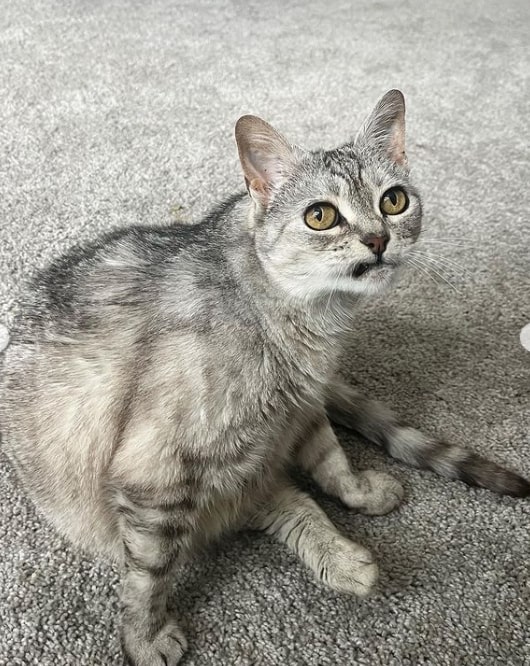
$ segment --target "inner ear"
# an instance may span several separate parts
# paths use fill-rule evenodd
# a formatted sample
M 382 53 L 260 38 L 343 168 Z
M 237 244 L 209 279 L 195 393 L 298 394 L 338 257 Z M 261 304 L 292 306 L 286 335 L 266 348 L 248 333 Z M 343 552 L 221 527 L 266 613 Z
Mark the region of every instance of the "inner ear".
M 408 165 L 405 149 L 405 100 L 401 91 L 394 89 L 386 93 L 379 101 L 372 112 L 367 118 L 355 139 L 355 144 L 364 147 L 373 148 L 384 153 L 390 160 L 404 166 Z
M 280 133 L 262 119 L 251 115 L 245 115 L 236 122 L 235 133 L 238 150 L 246 185 L 251 196 L 265 207 L 270 203 L 275 191 L 291 174 L 296 161 L 295 150 Z

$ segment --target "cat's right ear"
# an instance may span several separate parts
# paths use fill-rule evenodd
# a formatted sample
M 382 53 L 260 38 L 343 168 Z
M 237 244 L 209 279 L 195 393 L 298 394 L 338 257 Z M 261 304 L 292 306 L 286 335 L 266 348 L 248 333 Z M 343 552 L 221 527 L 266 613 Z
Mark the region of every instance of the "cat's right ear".
M 238 119 L 235 128 L 235 136 L 246 185 L 250 195 L 259 205 L 266 208 L 272 199 L 274 192 L 291 174 L 296 161 L 294 148 L 273 127 L 263 120 L 253 115 L 245 115 Z

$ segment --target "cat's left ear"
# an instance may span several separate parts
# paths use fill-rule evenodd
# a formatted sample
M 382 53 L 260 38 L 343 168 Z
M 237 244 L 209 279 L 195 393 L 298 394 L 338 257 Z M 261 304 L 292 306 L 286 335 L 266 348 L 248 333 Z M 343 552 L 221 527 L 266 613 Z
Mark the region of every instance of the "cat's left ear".
M 395 89 L 389 91 L 381 98 L 372 112 L 365 121 L 355 140 L 356 145 L 371 147 L 383 152 L 390 160 L 402 166 L 407 167 L 407 159 L 405 151 L 405 101 L 402 92 Z
M 295 149 L 270 125 L 258 117 L 251 115 L 244 115 L 236 122 L 235 135 L 240 159 L 249 195 L 262 206 L 267 207 L 271 200 L 275 191 L 290 175 L 296 162 Z

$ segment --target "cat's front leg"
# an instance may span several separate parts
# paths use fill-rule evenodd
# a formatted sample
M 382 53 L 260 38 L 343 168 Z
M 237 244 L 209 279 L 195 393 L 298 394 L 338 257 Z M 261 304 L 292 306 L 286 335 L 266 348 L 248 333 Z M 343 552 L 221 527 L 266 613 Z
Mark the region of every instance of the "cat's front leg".
M 344 452 L 326 416 L 323 414 L 313 422 L 311 428 L 299 446 L 297 452 L 297 463 L 311 475 L 324 491 L 339 498 L 346 506 L 371 515 L 381 515 L 389 512 L 399 505 L 403 497 L 403 488 L 396 479 L 386 473 L 370 470 L 354 473 Z
M 143 488 L 121 488 L 116 494 L 117 508 L 120 518 L 120 529 L 124 551 L 124 574 L 121 599 L 123 608 L 122 644 L 126 666 L 175 666 L 180 660 L 187 647 L 187 642 L 176 620 L 168 613 L 167 602 L 177 564 L 182 561 L 190 526 L 184 519 L 185 512 L 178 507 L 178 502 L 167 503 L 154 501 Z
M 375 585 L 378 575 L 378 569 L 371 554 L 368 550 L 339 533 L 323 511 L 311 497 L 288 483 L 284 483 L 273 495 L 256 510 L 249 523 L 250 528 L 262 530 L 284 543 L 313 571 L 317 578 L 329 587 L 340 592 L 352 593 L 362 597 L 370 593 Z

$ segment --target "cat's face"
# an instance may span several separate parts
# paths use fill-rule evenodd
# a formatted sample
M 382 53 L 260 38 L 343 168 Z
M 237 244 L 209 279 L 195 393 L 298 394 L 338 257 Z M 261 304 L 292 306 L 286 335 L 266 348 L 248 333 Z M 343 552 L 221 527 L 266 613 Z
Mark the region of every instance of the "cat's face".
M 268 125 L 256 118 L 247 116 L 239 121 L 238 144 L 249 192 L 255 202 L 254 229 L 257 251 L 269 276 L 286 293 L 302 300 L 325 298 L 334 293 L 376 294 L 389 284 L 421 229 L 421 204 L 418 194 L 409 181 L 407 164 L 404 152 L 404 106 L 401 92 L 392 91 L 383 97 L 353 142 L 335 150 L 308 152 L 292 147 Z

